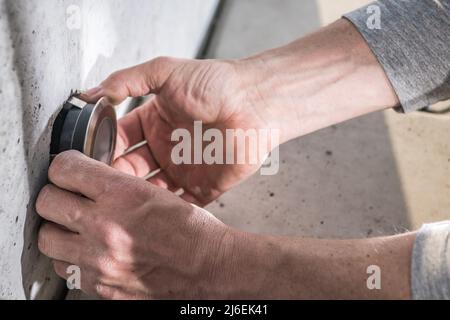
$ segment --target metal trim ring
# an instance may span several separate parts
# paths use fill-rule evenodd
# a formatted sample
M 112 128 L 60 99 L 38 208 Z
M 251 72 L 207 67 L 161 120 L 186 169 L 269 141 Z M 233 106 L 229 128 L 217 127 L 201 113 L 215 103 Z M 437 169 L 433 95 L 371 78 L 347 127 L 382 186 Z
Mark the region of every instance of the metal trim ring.
M 110 155 L 109 155 L 107 164 L 111 164 L 112 159 L 115 148 L 117 131 L 117 122 L 115 109 L 113 107 L 106 98 L 101 98 L 95 105 L 90 115 L 85 134 L 84 139 L 83 153 L 89 157 L 93 157 L 95 137 L 96 137 L 99 127 L 103 120 L 107 118 L 111 119 L 111 125 L 113 126 L 113 130 Z M 82 108 L 85 109 L 86 107 Z
M 93 104 L 87 103 L 74 96 L 66 101 L 55 120 L 53 127 L 50 151 L 51 159 L 59 153 L 71 149 L 77 150 L 94 159 L 95 151 L 95 146 L 97 134 L 104 120 L 108 120 L 112 136 L 108 142 L 110 147 L 108 155 L 106 152 L 106 157 L 98 160 L 111 164 L 116 142 L 117 128 L 117 120 L 116 113 L 113 107 L 106 98 L 101 98 L 97 103 Z

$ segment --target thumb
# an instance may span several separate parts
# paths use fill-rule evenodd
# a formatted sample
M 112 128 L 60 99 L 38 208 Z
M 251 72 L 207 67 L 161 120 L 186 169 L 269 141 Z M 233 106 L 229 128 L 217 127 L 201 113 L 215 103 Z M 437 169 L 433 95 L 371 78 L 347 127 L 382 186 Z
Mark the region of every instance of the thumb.
M 157 94 L 171 73 L 181 62 L 179 59 L 164 57 L 159 57 L 145 63 L 115 72 L 112 74 L 97 87 L 91 89 L 81 94 L 80 98 L 88 102 L 94 102 L 103 97 L 107 97 L 112 104 L 119 104 L 128 97 L 135 97 L 144 96 L 153 93 Z

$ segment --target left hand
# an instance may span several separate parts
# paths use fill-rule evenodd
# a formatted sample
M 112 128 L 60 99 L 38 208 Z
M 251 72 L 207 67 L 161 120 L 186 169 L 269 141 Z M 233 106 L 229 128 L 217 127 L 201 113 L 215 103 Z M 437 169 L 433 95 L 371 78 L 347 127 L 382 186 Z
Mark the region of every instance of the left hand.
M 155 186 L 142 179 L 122 173 L 104 164 L 91 159 L 76 151 L 69 151 L 56 156 L 49 169 L 49 179 L 52 184 L 46 185 L 39 194 L 36 204 L 37 213 L 50 222 L 44 223 L 40 231 L 38 243 L 41 251 L 54 260 L 54 267 L 57 274 L 64 278 L 68 278 L 67 269 L 70 265 L 78 265 L 81 271 L 81 289 L 89 294 L 107 298 L 186 298 L 219 297 L 221 279 L 228 279 L 232 271 L 229 259 L 232 247 L 238 242 L 236 232 L 219 221 L 207 211 L 192 205 L 166 190 Z M 214 270 L 220 265 L 220 273 Z

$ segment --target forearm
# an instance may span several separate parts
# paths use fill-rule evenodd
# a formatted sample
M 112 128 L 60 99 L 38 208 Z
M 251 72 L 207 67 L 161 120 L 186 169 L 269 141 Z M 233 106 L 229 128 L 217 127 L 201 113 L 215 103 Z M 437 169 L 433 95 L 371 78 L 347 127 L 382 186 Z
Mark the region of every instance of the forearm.
M 271 126 L 282 128 L 282 142 L 358 116 L 398 105 L 399 101 L 391 85 L 382 68 L 362 37 L 350 22 L 341 19 L 327 27 L 283 47 L 267 51 L 238 62 L 247 71 L 243 85 L 254 108 L 261 116 L 272 121 Z
M 240 276 L 234 289 L 236 294 L 229 296 L 234 298 L 289 299 L 405 299 L 411 298 L 410 271 L 412 249 L 415 238 L 415 232 L 402 235 L 378 238 L 355 240 L 326 240 L 250 235 L 245 235 L 244 240 L 240 239 L 245 245 L 231 256 L 235 266 L 235 274 Z M 367 273 L 368 266 L 376 266 L 380 268 L 381 289 L 369 289 L 367 285 L 367 279 L 372 275 Z

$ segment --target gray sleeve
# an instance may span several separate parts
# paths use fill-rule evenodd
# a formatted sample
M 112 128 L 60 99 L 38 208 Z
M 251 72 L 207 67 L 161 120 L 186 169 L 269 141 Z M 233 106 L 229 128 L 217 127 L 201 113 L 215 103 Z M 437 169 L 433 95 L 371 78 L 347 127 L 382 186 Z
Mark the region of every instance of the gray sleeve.
M 414 299 L 441 299 L 450 300 L 450 221 L 424 225 L 417 234 L 413 250 L 412 259 L 411 277 L 412 295 Z
M 353 23 L 365 39 L 384 69 L 399 98 L 401 105 L 399 111 L 408 112 L 417 110 L 450 98 L 450 0 L 380 0 L 343 16 Z

